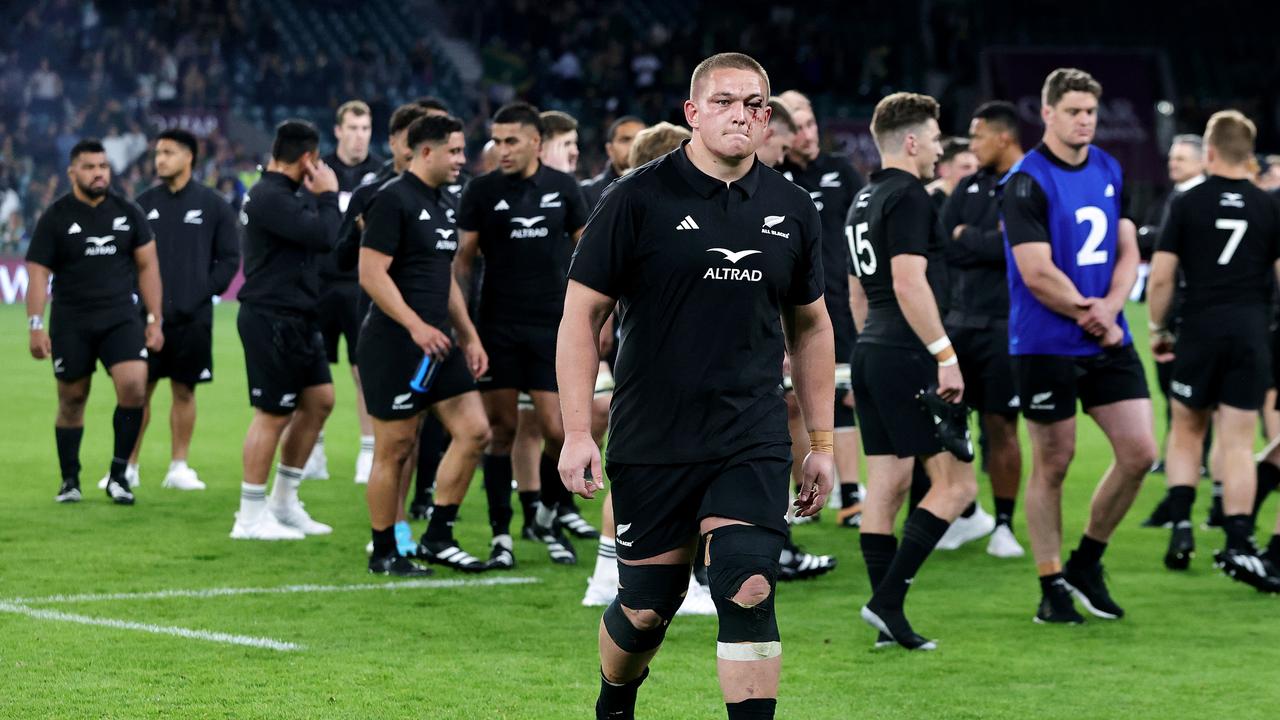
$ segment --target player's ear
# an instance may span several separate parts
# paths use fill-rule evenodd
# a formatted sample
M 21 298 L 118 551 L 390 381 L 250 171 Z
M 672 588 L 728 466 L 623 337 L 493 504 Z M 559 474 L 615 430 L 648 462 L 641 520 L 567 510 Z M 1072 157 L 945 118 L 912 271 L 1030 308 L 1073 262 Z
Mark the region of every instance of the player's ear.
M 1050 117 L 1052 113 L 1052 107 L 1046 104 L 1042 104 L 1041 113 L 1042 121 L 1047 125 L 1049 121 Z
M 698 117 L 699 113 L 698 108 L 692 99 L 689 99 L 684 102 L 684 111 L 686 122 L 693 130 L 699 128 Z

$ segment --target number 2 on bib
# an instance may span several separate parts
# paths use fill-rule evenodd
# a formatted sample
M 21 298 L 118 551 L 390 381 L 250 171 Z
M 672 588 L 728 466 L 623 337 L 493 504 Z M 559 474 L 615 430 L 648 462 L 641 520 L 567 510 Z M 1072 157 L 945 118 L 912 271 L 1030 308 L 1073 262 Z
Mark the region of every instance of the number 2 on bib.
M 1086 266 L 1106 263 L 1108 259 L 1108 251 L 1099 249 L 1106 237 L 1108 226 L 1108 219 L 1103 210 L 1095 206 L 1087 206 L 1076 209 L 1075 216 L 1077 224 L 1089 222 L 1089 233 L 1083 245 L 1077 254 L 1077 266 Z

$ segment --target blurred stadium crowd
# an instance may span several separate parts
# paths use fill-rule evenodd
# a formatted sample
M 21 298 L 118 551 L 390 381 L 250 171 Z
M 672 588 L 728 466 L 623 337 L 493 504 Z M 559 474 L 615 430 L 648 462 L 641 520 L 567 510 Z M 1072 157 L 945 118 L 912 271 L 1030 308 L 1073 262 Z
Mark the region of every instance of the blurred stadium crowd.
M 1169 7 L 1161 22 L 1153 22 L 1148 4 L 1084 0 L 1070 8 L 1043 0 L 968 3 L 957 0 L 915 0 L 899 3 L 696 2 L 687 0 L 535 2 L 531 0 L 472 0 L 468 2 L 369 0 L 355 4 L 333 0 L 25 0 L 0 9 L 0 254 L 23 254 L 35 217 L 67 187 L 66 152 L 82 136 L 103 138 L 119 190 L 131 197 L 153 183 L 147 138 L 174 124 L 194 131 L 204 144 L 195 176 L 237 204 L 259 173 L 274 122 L 296 115 L 329 127 L 333 109 L 346 99 L 363 98 L 374 110 L 375 147 L 381 148 L 390 111 L 406 99 L 428 94 L 441 97 L 468 123 L 469 157 L 477 161 L 486 118 L 500 105 L 518 97 L 580 119 L 580 177 L 591 177 L 604 166 L 602 130 L 624 113 L 679 123 L 689 72 L 699 59 L 716 50 L 742 49 L 767 66 L 777 86 L 803 89 L 813 98 L 818 117 L 866 121 L 876 99 L 901 88 L 927 92 L 942 101 L 944 131 L 963 135 L 971 109 L 995 89 L 982 61 L 993 48 L 1154 48 L 1160 107 L 1150 131 L 1151 153 L 1161 155 L 1173 133 L 1203 127 L 1209 109 L 1231 104 L 1259 121 L 1259 147 L 1280 149 L 1280 48 L 1243 42 L 1228 28 L 1196 23 L 1215 11 L 1209 0 L 1190 0 Z M 876 159 L 837 131 L 826 138 L 867 171 Z M 1260 157 L 1264 185 L 1280 185 L 1280 158 Z M 1070 22 L 1099 12 L 1115 19 L 1101 26 Z M 1236 9 L 1245 15 L 1264 4 L 1245 1 Z

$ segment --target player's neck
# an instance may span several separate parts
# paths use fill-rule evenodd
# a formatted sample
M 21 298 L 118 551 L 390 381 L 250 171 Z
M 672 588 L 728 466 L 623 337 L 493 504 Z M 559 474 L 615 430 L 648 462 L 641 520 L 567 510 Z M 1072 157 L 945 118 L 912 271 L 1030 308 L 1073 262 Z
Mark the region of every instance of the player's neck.
M 883 154 L 881 166 L 883 170 L 896 169 L 905 172 L 919 179 L 921 178 L 919 170 L 915 161 L 907 155 L 897 154 Z
M 192 177 L 190 171 L 185 171 L 175 176 L 163 180 L 169 192 L 175 194 L 183 190 L 190 181 Z
M 415 168 L 411 163 L 407 169 L 414 176 L 426 186 L 433 189 L 437 189 L 444 184 L 443 182 L 437 183 L 433 183 L 426 169 L 424 168 Z
M 1241 180 L 1250 179 L 1254 176 L 1251 168 L 1245 164 L 1230 164 L 1219 162 L 1210 161 L 1205 167 L 1207 174 L 1218 177 L 1231 180 Z
M 1015 164 L 1022 159 L 1024 153 L 1020 147 L 1011 147 L 1001 157 L 995 166 L 996 173 L 1000 176 L 1005 175 L 1012 167 Z
M 349 167 L 353 167 L 365 161 L 368 157 L 367 151 L 362 157 L 345 150 L 340 146 L 336 150 L 336 155 L 340 162 Z
M 542 164 L 540 160 L 536 159 L 528 165 L 521 171 L 520 176 L 523 179 L 529 179 L 536 173 Z
M 1066 164 L 1074 166 L 1082 165 L 1088 159 L 1089 146 L 1088 144 L 1074 148 L 1063 143 L 1053 133 L 1046 133 L 1043 139 L 1043 143 L 1053 155 Z
M 302 179 L 304 175 L 304 171 L 300 163 L 282 163 L 272 158 L 269 162 L 266 170 L 286 176 L 295 183 L 301 183 Z
M 755 157 L 754 153 L 747 157 L 738 159 L 717 157 L 702 143 L 699 135 L 695 133 L 694 137 L 685 147 L 686 156 L 695 168 L 707 175 L 728 184 L 742 179 L 750 170 Z

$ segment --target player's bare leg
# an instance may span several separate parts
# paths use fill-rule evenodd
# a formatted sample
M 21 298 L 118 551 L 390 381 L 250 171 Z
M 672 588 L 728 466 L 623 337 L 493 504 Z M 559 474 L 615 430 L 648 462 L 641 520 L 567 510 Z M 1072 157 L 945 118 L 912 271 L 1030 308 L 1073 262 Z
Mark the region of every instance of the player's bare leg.
M 572 495 L 562 482 L 555 482 L 559 475 L 557 468 L 558 460 L 564 441 L 563 421 L 560 414 L 559 397 L 557 393 L 544 391 L 530 391 L 544 443 L 540 463 L 540 477 L 547 479 L 541 485 L 539 503 L 535 521 L 535 531 L 546 546 L 552 561 L 558 564 L 577 564 L 577 555 L 572 545 L 565 535 L 560 517 L 571 513 Z
M 404 480 L 406 468 L 411 463 L 420 417 L 412 417 L 398 420 L 373 420 L 374 442 L 374 456 L 366 491 L 366 498 L 369 509 L 373 548 L 369 562 L 369 572 L 399 576 L 422 576 L 430 573 L 418 568 L 405 559 L 398 546 L 395 527 L 404 511 Z
M 987 440 L 986 460 L 987 472 L 990 478 L 996 515 L 996 529 L 988 546 L 988 553 L 1000 557 L 1020 557 L 1025 554 L 1012 532 L 1013 511 L 1021 484 L 1022 458 L 1018 435 L 1017 416 L 1011 418 L 995 413 L 984 413 L 982 420 Z
M 1187 569 L 1194 554 L 1194 536 L 1190 515 L 1200 477 L 1200 466 L 1203 443 L 1210 423 L 1210 411 L 1191 408 L 1175 400 L 1170 400 L 1172 421 L 1167 443 L 1165 470 L 1168 487 L 1168 518 L 1172 525 L 1171 539 L 1164 560 L 1166 567 L 1173 570 Z
M 356 483 L 361 484 L 368 482 L 374 455 L 375 435 L 373 429 L 373 418 L 369 415 L 365 402 L 363 387 L 358 366 L 352 365 L 351 370 L 355 391 L 357 416 L 360 430 L 361 440 L 354 473 L 354 479 Z
M 420 557 L 432 563 L 445 565 L 466 572 L 479 572 L 489 568 L 486 563 L 462 551 L 454 538 L 452 527 L 476 469 L 493 438 L 480 395 L 474 391 L 443 400 L 431 407 L 452 439 L 437 468 L 435 497 L 428 528 L 421 538 L 418 553 Z

